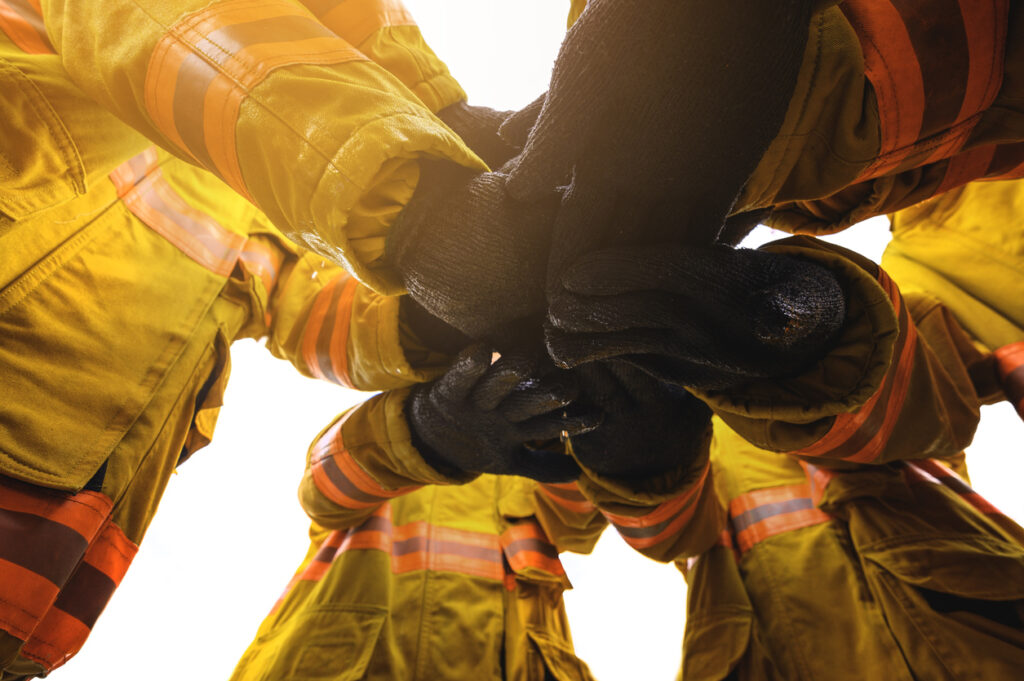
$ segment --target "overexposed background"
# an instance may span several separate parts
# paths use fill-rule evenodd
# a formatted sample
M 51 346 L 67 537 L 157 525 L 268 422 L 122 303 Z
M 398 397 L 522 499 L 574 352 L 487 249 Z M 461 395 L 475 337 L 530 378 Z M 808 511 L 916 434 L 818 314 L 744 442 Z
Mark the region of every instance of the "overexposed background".
M 250 340 L 234 345 L 232 376 L 214 443 L 194 456 L 171 481 L 161 507 L 135 561 L 82 652 L 51 677 L 60 681 L 160 681 L 185 678 L 207 681 L 224 681 L 307 550 L 307 521 L 295 497 L 309 440 L 337 413 L 367 396 L 304 378 Z M 613 531 L 606 533 L 591 556 L 562 555 L 575 589 L 565 595 L 578 651 L 601 681 L 672 680 L 679 667 L 686 585 L 673 567 L 654 563 L 631 551 Z M 569 0 L 406 0 L 433 48 L 447 63 L 470 95 L 471 103 L 516 110 L 544 91 L 564 28 Z M 1024 521 L 1024 500 L 1016 483 L 1024 478 L 1024 427 L 1006 403 L 984 409 L 982 425 L 969 456 L 974 487 L 1018 521 Z M 888 237 L 885 219 L 850 229 L 836 240 L 877 260 Z M 764 228 L 752 237 L 752 244 L 774 237 Z

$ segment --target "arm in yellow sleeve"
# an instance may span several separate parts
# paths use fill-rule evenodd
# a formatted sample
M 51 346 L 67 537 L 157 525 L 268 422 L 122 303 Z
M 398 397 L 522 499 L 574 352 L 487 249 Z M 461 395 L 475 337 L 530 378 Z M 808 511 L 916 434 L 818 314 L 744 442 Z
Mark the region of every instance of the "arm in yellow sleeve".
M 400 297 L 384 296 L 364 286 L 342 269 L 315 254 L 294 249 L 280 266 L 281 276 L 273 285 L 268 311 L 267 344 L 273 355 L 290 361 L 303 375 L 327 380 L 357 390 L 389 390 L 436 378 L 448 364 L 450 357 L 426 348 L 404 322 L 400 313 Z
M 604 478 L 591 471 L 585 471 L 578 484 L 585 497 L 593 502 L 629 545 L 647 557 L 662 562 L 681 560 L 701 554 L 715 544 L 724 527 L 725 513 L 715 491 L 706 445 L 702 460 L 669 473 L 657 481 L 645 481 L 641 484 Z
M 896 460 L 954 456 L 970 443 L 979 418 L 980 399 L 966 367 L 977 362 L 976 351 L 949 315 L 925 296 L 902 297 L 896 284 L 878 265 L 845 249 L 798 236 L 767 247 L 772 251 L 810 259 L 829 268 L 840 280 L 847 295 L 847 319 L 831 352 L 808 371 L 792 379 L 755 382 L 727 391 L 699 394 L 728 425 L 753 444 L 772 451 L 786 452 L 811 460 L 827 459 L 834 463 L 880 464 Z
M 482 162 L 397 78 L 315 18 L 307 9 L 287 0 L 176 0 L 170 3 L 147 0 L 49 0 L 42 3 L 48 35 L 70 76 L 82 90 L 155 142 L 214 173 L 253 202 L 293 240 L 348 268 L 361 281 L 387 295 L 401 291 L 397 275 L 382 263 L 387 231 L 417 185 L 420 158 L 442 158 L 470 168 L 486 169 Z
M 413 445 L 404 412 L 408 388 L 379 394 L 341 415 L 315 439 L 308 452 L 307 467 L 299 488 L 299 499 L 304 510 L 315 522 L 329 529 L 341 529 L 358 524 L 383 503 L 429 484 L 460 484 L 477 477 L 472 475 L 457 479 L 444 476 L 426 463 Z
M 434 113 L 468 97 L 444 64 L 424 41 L 422 34 L 413 17 L 400 0 L 303 0 L 303 4 L 328 28 L 397 78 Z
M 559 551 L 571 551 L 577 553 L 590 553 L 608 523 L 606 519 L 595 504 L 584 495 L 577 482 L 566 483 L 535 483 L 533 494 L 534 511 L 536 518 Z

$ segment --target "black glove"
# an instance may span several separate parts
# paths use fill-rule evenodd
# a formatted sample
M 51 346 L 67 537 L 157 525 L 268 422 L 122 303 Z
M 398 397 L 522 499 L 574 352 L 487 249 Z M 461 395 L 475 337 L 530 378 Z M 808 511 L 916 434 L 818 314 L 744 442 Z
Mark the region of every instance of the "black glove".
M 571 256 L 615 245 L 669 243 L 712 244 L 736 197 L 782 123 L 795 84 L 807 38 L 812 0 L 773 2 L 759 0 L 592 0 L 568 33 L 555 64 L 547 98 L 520 156 L 509 164 L 509 192 L 520 201 L 537 200 L 572 177 L 557 223 L 550 274 L 555 277 Z M 506 123 L 506 129 L 522 128 L 518 118 L 533 115 L 527 110 Z
M 570 437 L 573 454 L 580 463 L 596 473 L 622 480 L 635 480 L 659 476 L 671 471 L 692 466 L 706 450 L 709 436 L 711 411 L 704 403 L 681 388 L 660 382 L 631 366 L 616 361 L 586 363 L 574 371 L 580 386 L 579 407 L 598 407 L 604 416 L 600 426 L 593 431 Z
M 524 354 L 503 356 L 492 365 L 490 349 L 479 344 L 462 351 L 445 375 L 436 382 L 413 387 L 406 405 L 406 413 L 415 446 L 427 462 L 440 472 L 455 477 L 467 473 L 486 473 L 518 475 L 546 482 L 562 482 L 575 479 L 580 472 L 576 463 L 562 451 L 551 451 L 539 447 L 546 442 L 558 442 L 560 436 L 580 434 L 597 426 L 601 417 L 594 412 L 568 414 L 567 410 L 577 393 L 572 374 L 550 367 L 540 370 L 538 360 Z
M 548 200 L 526 204 L 510 199 L 505 188 L 505 176 L 498 173 L 475 174 L 451 163 L 423 161 L 420 185 L 392 228 L 386 246 L 386 259 L 400 274 L 408 291 L 427 311 L 475 339 L 495 339 L 507 327 L 530 317 L 537 326 L 546 306 L 544 290 L 551 228 L 559 197 L 552 195 Z
M 521 147 L 514 146 L 498 135 L 499 128 L 512 112 L 499 111 L 486 107 L 470 105 L 463 100 L 438 111 L 437 116 L 457 134 L 461 137 L 468 147 L 478 155 L 492 169 L 500 168 L 510 159 L 517 154 Z
M 558 364 L 569 367 L 599 359 L 618 357 L 665 381 L 703 388 L 724 388 L 755 377 L 779 378 L 794 375 L 824 356 L 845 317 L 845 294 L 831 272 L 809 261 L 769 252 L 715 246 L 707 248 L 669 247 L 606 250 L 585 255 L 563 273 L 551 301 L 546 338 L 549 352 Z

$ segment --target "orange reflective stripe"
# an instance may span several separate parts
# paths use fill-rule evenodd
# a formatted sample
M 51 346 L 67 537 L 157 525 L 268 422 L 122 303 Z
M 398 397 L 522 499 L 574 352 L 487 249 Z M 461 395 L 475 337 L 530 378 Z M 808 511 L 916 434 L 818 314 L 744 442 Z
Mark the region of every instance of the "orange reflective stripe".
M 1022 419 L 1024 419 L 1024 340 L 997 349 L 994 353 L 997 363 L 999 377 L 1006 396 Z
M 158 156 L 155 146 L 149 148 L 120 165 L 111 172 L 109 177 L 114 185 L 118 197 L 123 197 L 145 177 L 156 169 L 158 165 Z
M 226 229 L 208 215 L 190 206 L 170 185 L 152 159 L 152 151 L 148 151 L 120 166 L 110 174 L 110 178 L 129 211 L 200 265 L 214 273 L 225 277 L 230 276 L 246 238 Z
M 615 526 L 619 533 L 630 546 L 637 549 L 648 548 L 668 539 L 682 530 L 692 518 L 698 507 L 698 499 L 703 492 L 710 470 L 710 462 L 708 462 L 697 481 L 682 494 L 658 505 L 651 512 L 638 516 L 628 516 L 602 511 L 603 515 Z
M 106 495 L 90 491 L 71 494 L 36 487 L 8 479 L 0 479 L 0 629 L 26 642 L 20 653 L 51 670 L 71 657 L 81 646 L 127 567 L 123 554 L 128 546 L 134 547 L 108 519 L 113 503 Z M 132 548 L 127 561 L 135 554 Z
M 0 509 L 19 513 L 32 514 L 66 526 L 80 535 L 88 541 L 92 541 L 110 512 L 113 504 L 109 497 L 98 492 L 84 491 L 73 495 L 34 486 L 0 476 Z
M 997 0 L 993 2 L 980 2 L 976 0 L 958 0 L 967 38 L 970 70 L 961 109 L 956 120 L 961 121 L 989 107 L 994 100 L 1002 83 L 1004 62 L 1002 56 L 1005 49 L 1006 31 L 999 28 L 1006 25 L 1009 6 L 1008 0 Z
M 574 513 L 586 514 L 594 512 L 597 508 L 592 502 L 583 495 L 575 481 L 568 483 L 543 483 L 538 486 L 540 492 L 560 506 Z
M 251 90 L 276 69 L 297 64 L 331 64 L 367 59 L 360 52 L 319 23 L 304 9 L 286 0 L 226 0 L 186 16 L 163 37 L 152 53 L 147 71 L 144 96 L 146 109 L 160 132 L 204 167 L 216 173 L 237 191 L 248 197 L 236 150 L 235 128 L 242 102 L 249 96 Z
M 810 486 L 806 483 L 755 490 L 738 496 L 729 502 L 730 522 L 735 534 L 736 544 L 740 552 L 744 553 L 763 540 L 782 533 L 827 522 L 832 518 L 816 507 L 811 497 Z
M 280 269 L 285 257 L 284 252 L 280 249 L 276 248 L 261 240 L 250 238 L 243 246 L 239 256 L 240 261 L 244 269 L 251 275 L 260 279 L 268 295 L 272 292 L 276 284 Z
M 78 652 L 88 636 L 90 628 L 76 618 L 58 609 L 54 608 L 47 612 L 46 617 L 20 651 L 21 655 L 42 665 L 48 672 L 60 666 Z
M 500 540 L 506 558 L 512 570 L 519 572 L 529 568 L 538 569 L 551 574 L 560 576 L 565 574 L 564 568 L 560 561 L 557 548 L 552 544 L 535 519 L 525 519 L 517 522 L 502 533 Z
M 112 523 L 108 523 L 97 540 L 90 545 L 82 561 L 62 589 L 55 601 L 22 649 L 24 655 L 41 663 L 51 670 L 64 663 L 80 650 L 96 621 L 121 581 L 139 547 L 126 537 L 121 529 Z
M 924 115 L 925 101 L 924 83 L 920 64 L 909 34 L 897 7 L 890 0 L 851 0 L 842 4 L 841 8 L 860 39 L 865 62 L 866 74 L 874 87 L 877 101 L 882 132 L 882 140 L 878 160 L 863 174 L 869 177 L 879 173 L 875 166 L 891 163 L 881 159 L 917 141 Z
M 412 15 L 404 6 L 400 0 L 304 0 L 304 4 L 329 28 L 352 45 L 358 46 L 380 29 L 391 26 L 415 26 L 416 23 Z
M 949 159 L 947 169 L 942 181 L 934 193 L 938 195 L 979 178 L 984 177 L 994 158 L 996 151 L 995 144 L 982 147 L 978 147 L 957 155 Z
M 968 139 L 983 111 L 992 104 L 1002 82 L 1008 3 L 1004 0 L 849 0 L 840 6 L 857 33 L 864 54 L 866 74 L 876 93 L 882 137 L 879 157 L 859 176 L 862 180 L 935 162 L 957 153 Z
M 291 586 L 300 581 L 320 581 L 339 557 L 352 550 L 377 550 L 389 553 L 391 573 L 398 574 L 426 570 L 452 572 L 504 582 L 505 570 L 499 538 L 496 534 L 469 531 L 434 525 L 421 521 L 393 527 L 390 505 L 383 505 L 357 527 L 331 533 L 309 565 L 301 569 Z
M 29 0 L 0 0 L 0 28 L 18 48 L 29 54 L 55 54 L 55 50 L 49 40 L 43 22 L 38 2 L 33 2 Z
M 996 149 L 992 163 L 982 180 L 989 181 L 994 181 L 1010 179 L 1018 179 L 1024 176 L 1024 143 L 996 144 Z
M 348 342 L 353 303 L 358 284 L 356 279 L 346 274 L 339 274 L 318 293 L 313 303 L 304 329 L 301 343 L 303 358 L 312 376 L 350 388 L 354 387 L 348 371 Z
M 943 486 L 951 490 L 981 512 L 987 515 L 1006 517 L 1003 513 L 986 499 L 975 491 L 951 469 L 933 458 L 927 460 L 909 461 L 905 463 L 904 473 L 908 483 L 927 483 Z
M 5 631 L 18 639 L 27 640 L 54 601 L 60 589 L 50 581 L 32 570 L 0 557 L 0 621 L 0 630 Z
M 897 286 L 881 268 L 878 272 L 879 282 L 893 303 L 897 315 L 900 334 L 894 349 L 892 364 L 877 391 L 856 411 L 836 416 L 831 427 L 816 443 L 792 453 L 799 456 L 832 458 L 861 463 L 875 462 L 884 450 L 895 427 L 903 407 L 912 374 L 916 352 L 917 330 L 899 293 Z
M 37 487 L 0 477 L 0 628 L 23 640 L 31 635 L 77 567 L 108 516 L 113 503 L 105 495 L 89 491 L 73 495 Z
M 370 508 L 390 499 L 407 494 L 421 487 L 411 486 L 395 489 L 384 488 L 359 466 L 346 449 L 343 439 L 343 425 L 354 411 L 350 411 L 327 430 L 313 446 L 311 457 L 310 466 L 315 486 L 326 498 L 342 507 L 355 510 Z

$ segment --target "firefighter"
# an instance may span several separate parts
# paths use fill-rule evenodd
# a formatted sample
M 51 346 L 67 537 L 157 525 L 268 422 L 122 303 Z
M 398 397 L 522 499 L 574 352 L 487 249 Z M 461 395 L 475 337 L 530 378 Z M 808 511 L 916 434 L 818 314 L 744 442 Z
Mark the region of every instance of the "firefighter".
M 589 553 L 606 523 L 571 481 L 579 472 L 565 453 L 526 446 L 527 441 L 557 443 L 560 432 L 576 433 L 593 426 L 592 416 L 563 420 L 551 416 L 569 404 L 574 391 L 565 374 L 532 375 L 523 356 L 506 355 L 492 365 L 490 349 L 477 345 L 460 354 L 443 378 L 434 383 L 383 393 L 339 416 L 312 443 L 299 497 L 312 520 L 310 551 L 231 677 L 240 681 L 308 675 L 326 679 L 463 678 L 506 680 L 593 679 L 585 664 L 575 657 L 561 593 L 570 586 L 557 554 L 564 549 Z M 507 474 L 510 467 L 535 471 L 548 480 L 567 478 L 569 483 L 541 483 Z M 577 497 L 572 511 L 555 505 L 551 498 Z M 443 455 L 425 441 L 444 441 Z
M 229 372 L 229 344 L 239 338 L 267 338 L 268 349 L 304 374 L 356 389 L 393 389 L 439 376 L 466 338 L 423 313 L 408 297 L 382 297 L 335 265 L 292 244 L 248 201 L 210 173 L 158 149 L 75 87 L 61 65 L 35 5 L 14 0 L 0 10 L 0 79 L 3 91 L 0 232 L 4 255 L 0 273 L 0 548 L 0 677 L 6 681 L 48 673 L 76 653 L 133 559 L 173 470 L 211 439 Z M 416 55 L 401 46 L 423 44 L 415 26 L 406 22 L 393 34 L 370 33 L 364 48 L 410 79 L 424 78 L 423 95 L 488 155 L 508 153 L 495 134 L 501 115 L 469 105 L 445 68 L 424 46 Z

